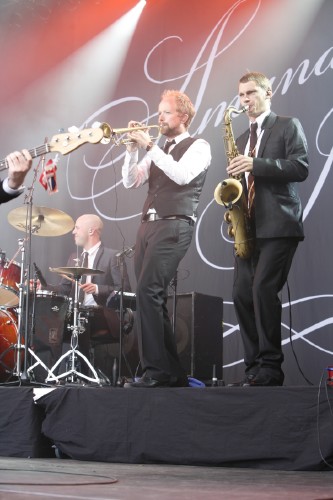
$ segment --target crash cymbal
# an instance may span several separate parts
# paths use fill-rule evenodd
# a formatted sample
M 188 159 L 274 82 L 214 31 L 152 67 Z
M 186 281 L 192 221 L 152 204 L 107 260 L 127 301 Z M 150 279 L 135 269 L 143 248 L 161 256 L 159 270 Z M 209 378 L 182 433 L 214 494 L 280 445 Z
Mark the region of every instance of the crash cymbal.
M 74 226 L 74 220 L 68 215 L 60 210 L 44 207 L 32 206 L 31 215 L 32 213 L 31 222 L 31 233 L 38 236 L 59 236 L 67 233 L 73 230 Z M 17 229 L 22 231 L 26 231 L 27 227 L 26 223 L 27 219 L 27 206 L 19 207 L 8 213 L 8 222 Z
M 79 277 L 83 275 L 95 275 L 102 274 L 105 272 L 100 270 L 81 267 L 63 267 L 51 268 L 50 266 L 49 270 L 52 272 L 55 272 L 60 274 L 71 275 L 75 277 Z

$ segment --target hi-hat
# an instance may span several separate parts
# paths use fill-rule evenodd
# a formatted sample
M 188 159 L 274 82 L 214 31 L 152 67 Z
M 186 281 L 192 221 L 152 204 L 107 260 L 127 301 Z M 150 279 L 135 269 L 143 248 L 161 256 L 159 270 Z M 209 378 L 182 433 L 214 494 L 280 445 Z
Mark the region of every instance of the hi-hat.
M 61 210 L 44 207 L 32 206 L 31 215 L 31 233 L 38 236 L 59 236 L 67 233 L 73 230 L 74 226 L 74 220 L 67 214 Z M 8 213 L 8 222 L 17 229 L 23 231 L 27 231 L 27 224 L 28 210 L 26 206 L 19 207 Z M 29 227 L 29 221 L 28 223 L 28 229 Z
M 51 266 L 49 269 L 51 272 L 55 272 L 60 274 L 71 275 L 75 277 L 80 277 L 85 274 L 86 275 L 95 275 L 102 274 L 105 272 L 100 270 L 81 267 L 63 267 L 51 268 Z

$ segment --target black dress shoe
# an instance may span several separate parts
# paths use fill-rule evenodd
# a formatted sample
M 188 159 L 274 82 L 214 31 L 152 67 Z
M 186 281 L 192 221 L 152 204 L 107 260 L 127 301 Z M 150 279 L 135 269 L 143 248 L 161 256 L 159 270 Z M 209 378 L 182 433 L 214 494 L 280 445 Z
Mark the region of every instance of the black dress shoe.
M 228 384 L 227 383 L 227 387 L 246 387 L 250 386 L 251 382 L 255 377 L 255 375 L 253 374 L 248 374 L 240 381 Z
M 269 386 L 282 386 L 284 377 L 283 376 L 277 377 L 273 377 L 269 375 L 265 374 L 258 374 L 257 376 L 253 378 L 250 382 L 250 386 L 252 387 Z
M 161 381 L 145 376 L 133 382 L 128 382 L 124 384 L 124 387 L 132 387 L 145 388 L 166 387 L 170 387 L 170 385 L 169 381 Z
M 179 378 L 175 378 L 171 377 L 170 380 L 170 384 L 169 382 L 170 387 L 189 387 L 188 377 Z

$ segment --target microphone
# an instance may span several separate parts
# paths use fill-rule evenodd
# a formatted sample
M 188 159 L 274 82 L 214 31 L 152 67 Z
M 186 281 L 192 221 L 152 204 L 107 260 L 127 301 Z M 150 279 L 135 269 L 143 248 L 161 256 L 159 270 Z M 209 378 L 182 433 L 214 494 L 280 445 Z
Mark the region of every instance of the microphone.
M 47 283 L 41 271 L 38 267 L 34 261 L 33 265 L 35 270 L 35 273 L 40 282 L 43 287 L 47 287 Z
M 116 254 L 117 259 L 118 258 L 122 258 L 120 257 L 126 256 L 128 257 L 133 255 L 135 249 L 135 245 L 131 246 L 133 247 L 126 247 L 121 251 Z

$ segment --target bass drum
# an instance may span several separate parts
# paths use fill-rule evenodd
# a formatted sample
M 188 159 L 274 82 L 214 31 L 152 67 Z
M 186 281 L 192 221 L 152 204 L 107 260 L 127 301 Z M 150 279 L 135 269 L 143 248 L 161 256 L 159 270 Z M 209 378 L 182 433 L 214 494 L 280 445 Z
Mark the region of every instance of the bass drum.
M 14 312 L 7 309 L 0 309 L 0 382 L 3 383 L 9 381 L 15 369 L 17 360 L 17 352 L 16 348 L 18 339 L 18 332 L 17 317 Z M 23 360 L 24 352 L 21 352 L 21 363 Z

